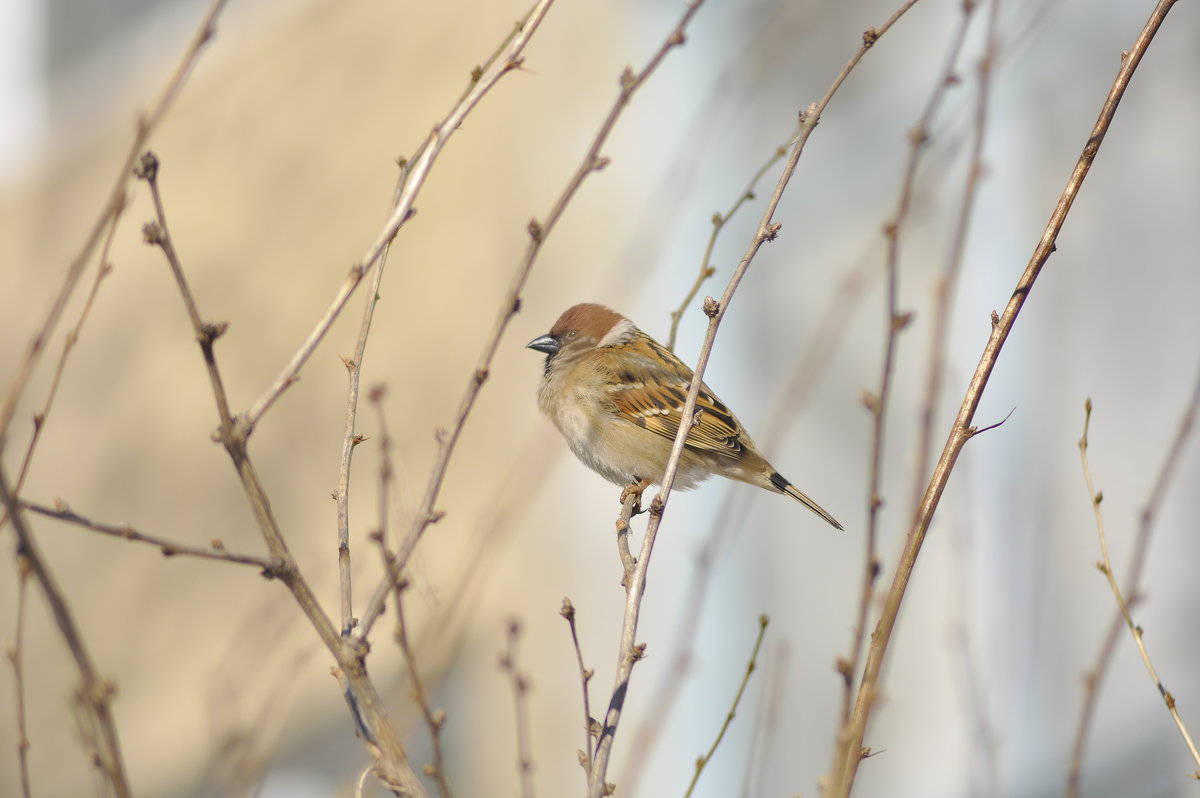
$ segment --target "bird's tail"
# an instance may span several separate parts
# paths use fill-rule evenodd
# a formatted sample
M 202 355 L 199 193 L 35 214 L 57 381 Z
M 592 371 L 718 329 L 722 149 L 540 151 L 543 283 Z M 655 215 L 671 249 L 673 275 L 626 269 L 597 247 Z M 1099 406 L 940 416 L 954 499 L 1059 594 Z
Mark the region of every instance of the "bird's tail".
M 769 476 L 770 484 L 780 492 L 791 497 L 804 505 L 813 512 L 822 518 L 835 528 L 842 530 L 843 526 L 831 515 L 814 501 L 798 489 L 785 478 L 777 472 L 772 471 Z

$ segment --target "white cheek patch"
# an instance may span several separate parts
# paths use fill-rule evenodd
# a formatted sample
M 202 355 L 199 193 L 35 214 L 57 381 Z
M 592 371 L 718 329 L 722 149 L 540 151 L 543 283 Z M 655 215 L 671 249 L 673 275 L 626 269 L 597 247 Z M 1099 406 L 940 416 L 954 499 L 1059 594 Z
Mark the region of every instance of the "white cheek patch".
M 602 347 L 611 346 L 622 342 L 624 338 L 634 333 L 636 329 L 629 319 L 622 318 L 597 344 L 598 347 Z

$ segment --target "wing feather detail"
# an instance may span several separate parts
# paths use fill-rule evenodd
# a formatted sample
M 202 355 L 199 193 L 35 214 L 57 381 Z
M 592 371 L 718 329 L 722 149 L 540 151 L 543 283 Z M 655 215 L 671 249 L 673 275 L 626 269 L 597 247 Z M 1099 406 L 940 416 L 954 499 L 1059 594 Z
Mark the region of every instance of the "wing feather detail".
M 619 416 L 668 440 L 674 440 L 682 417 L 681 413 L 693 373 L 653 340 L 643 336 L 644 341 L 652 356 L 638 358 L 636 366 L 623 368 L 621 373 L 613 375 L 607 389 Z M 699 421 L 689 432 L 685 445 L 691 450 L 737 459 L 745 452 L 744 431 L 729 409 L 703 384 L 695 407 L 701 412 Z

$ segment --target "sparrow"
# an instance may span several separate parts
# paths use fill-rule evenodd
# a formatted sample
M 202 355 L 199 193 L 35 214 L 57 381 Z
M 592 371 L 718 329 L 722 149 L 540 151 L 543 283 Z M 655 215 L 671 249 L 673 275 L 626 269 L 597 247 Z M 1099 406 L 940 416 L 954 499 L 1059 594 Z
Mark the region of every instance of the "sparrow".
M 538 393 L 538 406 L 556 425 L 577 457 L 599 475 L 638 494 L 651 484 L 662 480 L 694 372 L 671 352 L 636 327 L 629 319 L 602 305 L 584 303 L 568 308 L 547 333 L 529 342 L 526 347 L 547 354 Z M 740 422 L 704 383 L 695 402 L 700 417 L 688 433 L 673 485 L 686 491 L 715 474 L 794 498 L 837 529 L 844 528 L 836 519 L 782 476 L 760 453 Z

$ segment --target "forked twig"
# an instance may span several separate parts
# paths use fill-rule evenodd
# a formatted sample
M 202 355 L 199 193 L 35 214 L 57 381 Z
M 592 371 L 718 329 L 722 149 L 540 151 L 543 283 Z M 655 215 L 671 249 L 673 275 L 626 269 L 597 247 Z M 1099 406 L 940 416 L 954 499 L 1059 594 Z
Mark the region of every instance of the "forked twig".
M 548 11 L 553 0 L 539 0 L 515 34 L 510 36 L 502 56 L 474 76 L 472 85 L 444 119 L 433 130 L 408 167 L 407 178 L 387 222 L 360 262 L 352 267 L 325 312 L 272 384 L 268 387 L 248 412 L 245 421 L 249 433 L 267 410 L 298 377 L 300 371 L 330 328 L 359 284 L 378 263 L 384 251 L 402 226 L 412 214 L 415 201 L 433 165 L 447 142 L 458 129 L 467 115 L 502 77 L 522 65 L 520 55 Z
M 1085 418 L 1083 434 L 1078 444 L 1080 452 L 1083 473 L 1094 514 L 1102 560 L 1095 565 L 1104 574 L 1115 599 L 1121 617 L 1128 628 L 1149 675 L 1159 692 L 1197 767 L 1192 776 L 1200 780 L 1200 754 L 1178 710 L 1173 695 L 1166 689 L 1157 673 L 1144 643 L 1142 627 L 1134 623 L 1129 605 L 1115 577 L 1109 553 L 1101 509 L 1102 493 L 1095 490 L 1087 457 L 1088 435 L 1092 410 L 1092 403 L 1090 397 L 1085 404 Z M 1200 395 L 1200 382 L 1189 408 L 1180 434 L 1176 439 L 1180 445 L 1172 448 L 1172 452 L 1178 452 L 1194 417 L 1197 402 Z M 1132 583 L 1136 587 L 1136 571 Z M 1157 486 L 1155 493 L 1159 493 Z
M 251 461 L 247 447 L 249 428 L 244 417 L 235 417 L 231 411 L 215 359 L 214 344 L 227 325 L 204 322 L 171 241 L 161 197 L 157 184 L 158 160 L 149 152 L 139 162 L 137 174 L 149 184 L 158 218 L 145 226 L 146 240 L 163 251 L 182 297 L 204 360 L 220 419 L 216 437 L 232 460 L 274 563 L 272 573 L 287 587 L 337 664 L 335 673 L 343 687 L 358 727 L 375 762 L 375 775 L 390 789 L 403 796 L 426 796 L 425 788 L 411 766 L 376 688 L 366 672 L 365 663 L 366 647 L 340 635 L 300 571 L 287 545 L 264 488 Z
M 23 560 L 45 596 L 60 632 L 76 664 L 81 680 L 77 693 L 77 700 L 94 727 L 95 735 L 88 733 L 87 738 L 95 743 L 94 761 L 118 798 L 132 798 L 133 794 L 123 760 L 119 738 L 112 710 L 112 701 L 116 691 L 115 685 L 100 677 L 72 612 L 59 585 L 50 572 L 28 526 L 26 516 L 9 486 L 7 475 L 0 464 L 0 502 L 7 512 L 17 539 L 17 556 Z
M 677 308 L 670 313 L 671 323 L 666 346 L 669 350 L 674 351 L 679 326 L 686 310 L 698 294 L 703 284 L 715 274 L 715 269 L 710 262 L 717 240 L 728 223 L 743 205 L 755 198 L 755 189 L 758 183 L 772 167 L 787 155 L 787 145 L 778 147 L 753 175 L 745 188 L 725 213 L 715 212 L 712 218 L 712 228 L 701 259 L 701 265 L 696 279 Z
M 215 34 L 217 19 L 227 0 L 213 0 L 207 10 L 174 72 L 149 110 L 138 117 L 134 136 L 126 156 L 118 170 L 115 183 L 99 216 L 94 223 L 79 251 L 69 265 L 61 287 L 47 312 L 45 320 L 31 340 L 0 403 L 0 451 L 3 446 L 17 404 L 40 356 L 103 233 L 126 205 L 126 188 L 134 163 L 180 92 L 203 47 Z
M 342 358 L 348 372 L 347 401 L 342 448 L 339 464 L 338 487 L 334 497 L 337 505 L 340 623 L 343 635 L 349 635 L 357 620 L 353 618 L 352 599 L 351 556 L 349 541 L 349 498 L 351 465 L 354 449 L 366 439 L 355 430 L 363 362 L 375 309 L 378 303 L 383 275 L 391 244 L 390 239 L 379 257 L 379 265 L 374 274 L 370 291 L 365 301 L 354 353 L 350 358 Z M 459 99 L 460 104 L 467 99 L 475 83 L 502 57 L 516 37 L 522 34 L 537 8 L 531 9 L 482 65 L 473 69 L 471 81 Z M 411 158 L 399 160 L 400 172 L 392 203 L 393 212 L 400 203 L 405 187 L 409 183 L 414 163 L 421 161 L 429 144 L 428 139 Z

